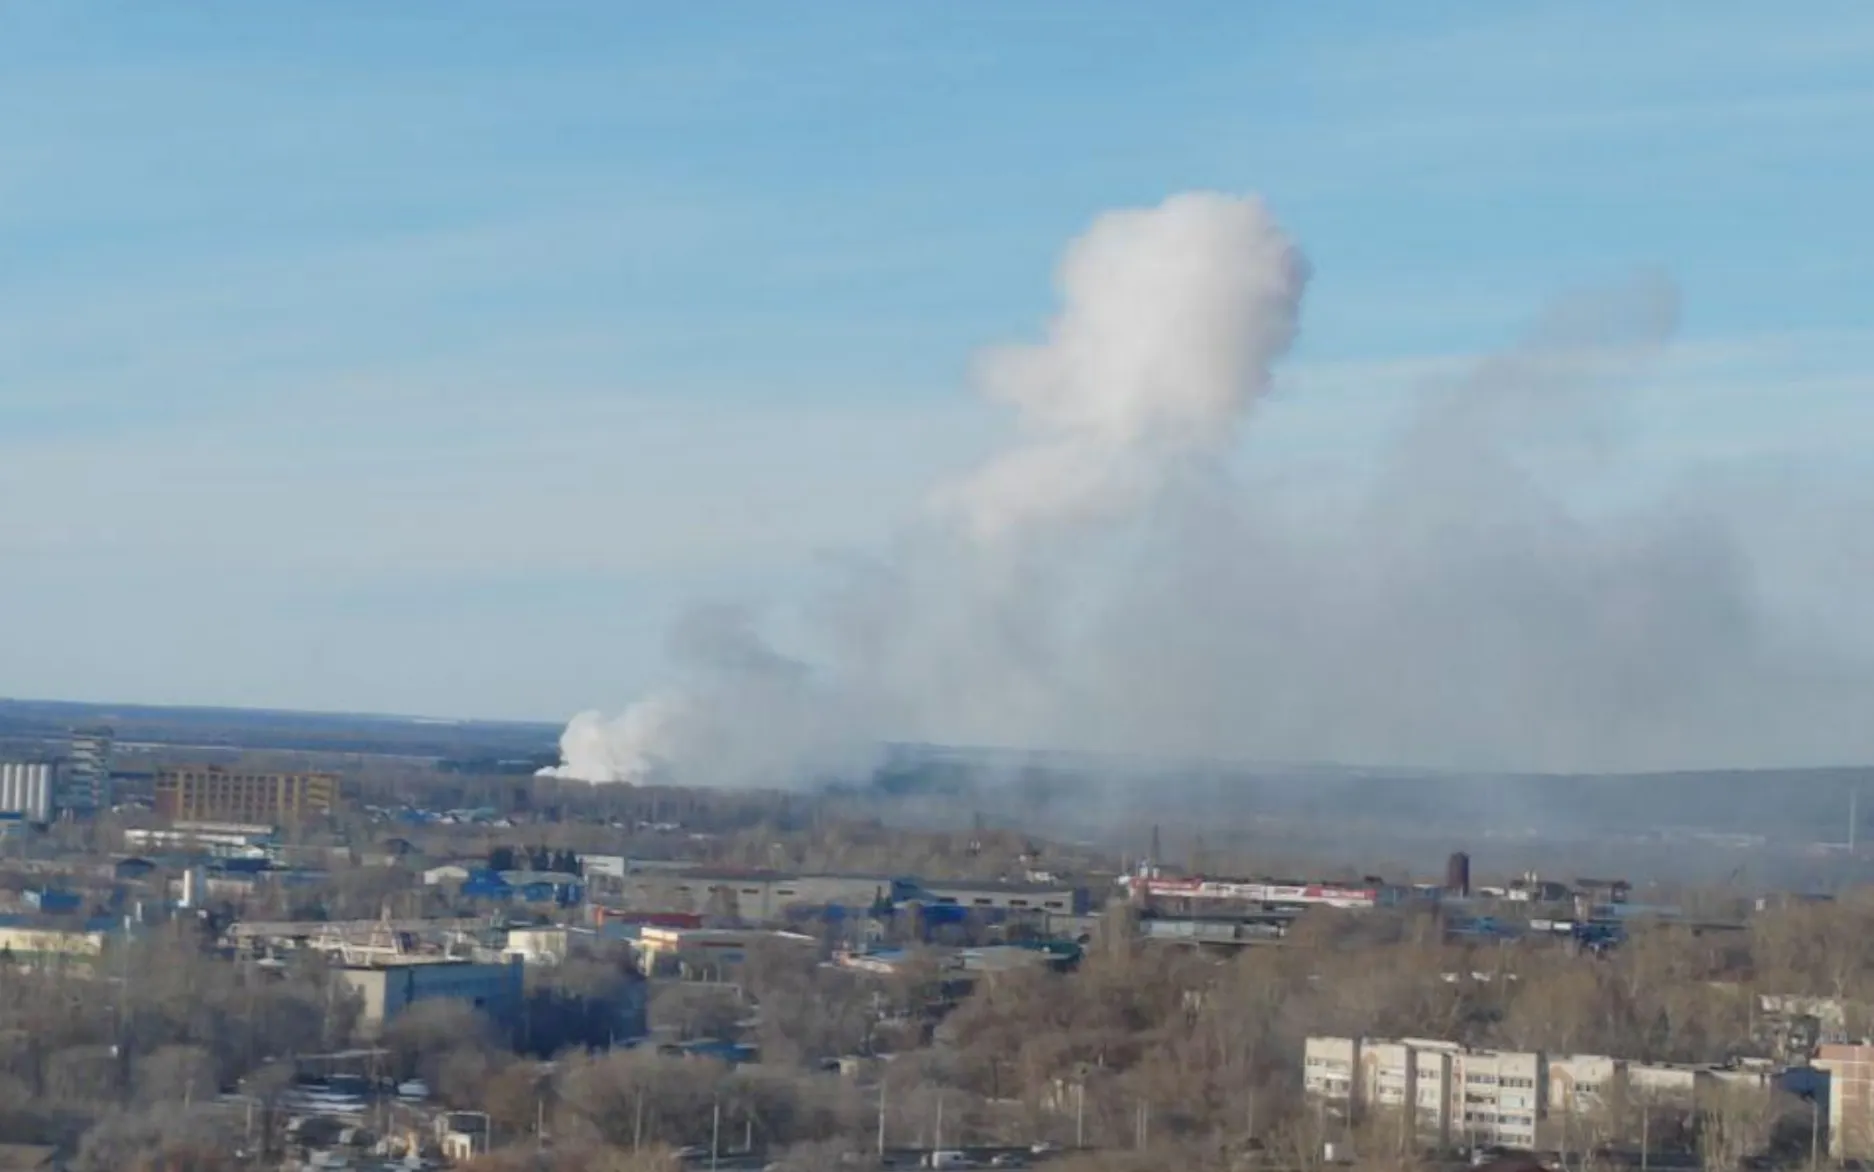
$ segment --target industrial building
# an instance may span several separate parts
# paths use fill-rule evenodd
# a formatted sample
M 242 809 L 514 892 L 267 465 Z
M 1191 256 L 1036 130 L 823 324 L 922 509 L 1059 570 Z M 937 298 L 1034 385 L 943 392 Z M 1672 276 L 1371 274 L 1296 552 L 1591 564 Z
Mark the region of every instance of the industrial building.
M 0 763 L 0 812 L 18 814 L 25 822 L 46 823 L 51 822 L 57 773 L 56 766 L 44 763 Z
M 18 961 L 74 960 L 90 962 L 103 953 L 106 940 L 120 927 L 115 921 L 106 919 L 95 920 L 72 926 L 15 916 L 0 917 L 0 954 Z
M 630 906 L 731 915 L 750 922 L 777 922 L 790 908 L 819 907 L 869 908 L 876 905 L 914 902 L 1016 913 L 1029 912 L 1068 916 L 1088 914 L 1092 900 L 1087 888 L 1069 884 L 1015 883 L 984 881 L 929 881 L 873 874 L 811 874 L 705 869 L 628 869 L 621 876 L 615 867 L 605 873 Z
M 179 850 L 221 858 L 268 858 L 275 847 L 275 829 L 270 825 L 181 821 L 168 828 L 129 828 L 124 831 L 125 846 L 133 851 L 148 852 Z
M 252 772 L 209 766 L 165 767 L 157 771 L 154 785 L 155 813 L 172 819 L 221 820 L 269 824 L 292 823 L 332 813 L 339 804 L 339 779 L 333 774 Z
M 57 810 L 85 814 L 110 809 L 113 799 L 111 780 L 114 734 L 110 728 L 75 729 L 70 737 L 68 758 L 58 773 L 54 804 Z
M 346 964 L 337 974 L 361 999 L 360 1025 L 369 1030 L 377 1030 L 416 1003 L 446 999 L 457 1000 L 487 1014 L 505 1032 L 517 1028 L 523 1006 L 523 964 L 518 958 L 506 963 L 485 963 L 441 957 L 411 955 Z
M 943 881 L 917 881 L 915 897 L 929 903 L 1016 912 L 1043 912 L 1058 915 L 1076 916 L 1090 914 L 1091 896 L 1087 888 L 1063 883 L 1030 883 Z
M 635 942 L 641 970 L 648 974 L 675 969 L 712 970 L 742 963 L 750 950 L 765 945 L 777 945 L 810 949 L 819 947 L 817 939 L 800 933 L 760 929 L 686 928 L 645 926 Z
M 1268 909 L 1323 907 L 1366 909 L 1397 904 L 1406 898 L 1408 890 L 1370 879 L 1353 884 L 1279 879 L 1238 879 L 1163 875 L 1157 868 L 1148 866 L 1119 880 L 1131 898 L 1143 902 L 1167 901 L 1185 907 L 1235 905 Z

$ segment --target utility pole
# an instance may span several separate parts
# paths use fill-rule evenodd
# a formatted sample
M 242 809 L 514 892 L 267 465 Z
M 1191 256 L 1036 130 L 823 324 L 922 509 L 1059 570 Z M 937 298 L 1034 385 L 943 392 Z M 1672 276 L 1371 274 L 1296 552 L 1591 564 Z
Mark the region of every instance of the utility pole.
M 1085 1085 L 1084 1081 L 1075 1083 L 1075 1149 L 1084 1149 L 1084 1095 Z
M 933 1150 L 943 1150 L 943 1122 L 944 1100 L 942 1091 L 940 1088 L 937 1093 L 933 1146 Z
M 1641 1133 L 1641 1150 L 1640 1155 L 1642 1172 L 1646 1172 L 1649 1166 L 1650 1142 L 1650 1105 L 1643 1100 L 1641 1104 L 1642 1124 Z
M 1814 1172 L 1818 1168 L 1819 1150 L 1819 1108 L 1818 1099 L 1812 1095 L 1810 1101 L 1812 1120 L 1810 1143 L 1810 1171 Z
M 886 1147 L 886 1101 L 887 1087 L 882 1072 L 879 1087 L 878 1115 L 877 1124 L 877 1151 L 882 1163 Z
M 712 1137 L 710 1157 L 710 1166 L 711 1172 L 716 1172 L 720 1148 L 721 1107 L 719 1092 L 714 1101 L 712 1115 Z
M 643 1138 L 644 1107 L 642 1087 L 636 1091 L 635 1102 L 634 1126 L 633 1137 L 633 1152 L 641 1150 Z

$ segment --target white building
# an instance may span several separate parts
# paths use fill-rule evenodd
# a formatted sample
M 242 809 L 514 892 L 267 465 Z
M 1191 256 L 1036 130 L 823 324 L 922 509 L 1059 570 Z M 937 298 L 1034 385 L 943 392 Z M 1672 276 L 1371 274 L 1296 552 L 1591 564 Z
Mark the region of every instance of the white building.
M 1311 1036 L 1304 1041 L 1304 1090 L 1310 1096 L 1351 1107 L 1356 1100 L 1356 1072 L 1360 1065 L 1361 1040 L 1355 1038 Z
M 1536 1146 L 1537 1127 L 1546 1102 L 1546 1063 L 1541 1052 L 1459 1050 L 1452 1057 L 1451 1131 L 1473 1143 L 1532 1149 Z
M 1584 1115 L 1597 1111 L 1611 1101 L 1614 1089 L 1626 1073 L 1627 1063 L 1610 1057 L 1598 1055 L 1551 1056 L 1548 1060 L 1548 1108 L 1552 1113 Z
M 1441 1143 L 1458 1142 L 1534 1149 L 1547 1091 L 1546 1063 L 1541 1052 L 1470 1050 L 1453 1043 L 1421 1039 L 1377 1040 L 1310 1036 L 1304 1044 L 1304 1090 L 1351 1113 L 1378 1110 L 1406 1111 L 1409 1107 L 1417 1137 Z
M 25 821 L 43 823 L 51 822 L 57 771 L 55 766 L 42 763 L 0 763 L 0 812 L 19 814 Z
M 527 964 L 538 965 L 555 965 L 563 962 L 569 953 L 572 930 L 563 925 L 509 928 L 503 953 L 509 960 L 518 959 Z

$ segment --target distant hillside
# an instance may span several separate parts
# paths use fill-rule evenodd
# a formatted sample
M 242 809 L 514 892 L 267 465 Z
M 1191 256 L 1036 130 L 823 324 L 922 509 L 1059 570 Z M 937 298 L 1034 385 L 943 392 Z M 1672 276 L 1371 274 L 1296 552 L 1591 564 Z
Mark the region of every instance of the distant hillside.
M 107 725 L 122 743 L 249 750 L 297 751 L 459 759 L 531 759 L 554 751 L 561 726 L 518 722 L 442 721 L 410 717 L 225 708 L 106 705 L 58 701 L 0 699 L 0 743 L 15 746 L 39 745 L 56 750 L 74 727 Z

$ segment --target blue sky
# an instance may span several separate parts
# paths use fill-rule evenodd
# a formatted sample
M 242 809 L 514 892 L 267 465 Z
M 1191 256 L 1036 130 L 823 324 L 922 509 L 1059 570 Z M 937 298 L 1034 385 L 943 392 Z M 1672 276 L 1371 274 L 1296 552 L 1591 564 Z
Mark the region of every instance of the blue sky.
M 1861 471 L 1873 357 L 1874 9 L 1863 3 L 1644 5 L 1620 3 L 1074 4 L 175 3 L 0 0 L 0 694 L 548 718 L 627 702 L 655 673 L 660 630 L 687 599 L 786 597 L 828 552 L 877 542 L 936 479 L 984 450 L 996 424 L 965 390 L 971 354 L 1039 329 L 1059 248 L 1101 211 L 1197 187 L 1262 192 L 1314 262 L 1302 340 L 1249 447 L 1271 475 L 1358 466 L 1400 398 L 1428 372 L 1504 343 L 1555 293 L 1645 268 L 1667 272 L 1684 291 L 1684 328 L 1668 369 L 1630 405 L 1628 493 L 1687 474 L 1850 481 Z

